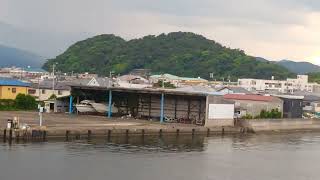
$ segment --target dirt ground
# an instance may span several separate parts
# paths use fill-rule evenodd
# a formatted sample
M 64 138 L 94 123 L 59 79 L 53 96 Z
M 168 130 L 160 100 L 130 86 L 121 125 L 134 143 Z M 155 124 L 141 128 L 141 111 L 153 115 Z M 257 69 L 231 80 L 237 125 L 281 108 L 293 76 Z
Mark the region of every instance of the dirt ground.
M 131 119 L 113 118 L 110 119 L 106 117 L 102 116 L 80 115 L 59 114 L 55 114 L 43 113 L 43 125 L 50 129 L 85 129 L 89 128 L 94 129 L 103 129 L 112 127 L 113 128 L 127 128 L 142 127 L 146 129 L 150 129 L 173 128 L 177 127 L 181 128 L 186 127 L 184 128 L 197 127 L 193 125 L 181 124 L 160 124 L 159 122 L 155 122 L 144 120 Z M 0 128 L 6 127 L 7 121 L 9 119 L 13 119 L 14 117 L 18 117 L 21 123 L 25 123 L 32 127 L 39 126 L 39 116 L 38 112 L 11 111 L 0 111 Z

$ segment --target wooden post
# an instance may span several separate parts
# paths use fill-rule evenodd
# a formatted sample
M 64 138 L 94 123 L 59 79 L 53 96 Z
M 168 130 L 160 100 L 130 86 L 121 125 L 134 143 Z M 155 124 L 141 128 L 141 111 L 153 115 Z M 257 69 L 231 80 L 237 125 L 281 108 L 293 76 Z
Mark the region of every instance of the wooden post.
M 88 139 L 90 139 L 92 134 L 92 131 L 90 130 L 88 130 Z
M 43 134 L 43 141 L 46 141 L 47 132 L 45 131 L 44 130 L 42 136 Z
M 128 138 L 129 134 L 129 129 L 126 129 L 126 135 Z
M 145 131 L 146 130 L 142 129 L 142 137 L 146 136 L 145 135 Z
M 3 140 L 6 141 L 7 137 L 7 129 L 4 129 L 3 134 Z
M 112 130 L 109 129 L 108 132 L 108 139 L 112 138 L 111 137 L 111 134 Z
M 13 134 L 11 133 L 13 133 L 11 128 L 9 131 L 9 141 L 12 141 L 12 138 Z
M 192 136 L 196 135 L 195 134 L 195 129 L 192 129 Z
M 176 135 L 179 136 L 180 130 L 178 128 L 176 131 Z
M 70 132 L 68 129 L 66 132 L 66 141 L 68 141 L 69 140 Z
M 208 128 L 207 131 L 207 135 L 209 138 L 210 134 L 210 128 Z
M 20 131 L 15 131 L 16 133 L 16 141 L 19 142 L 20 138 Z
M 161 128 L 159 131 L 159 135 L 161 138 L 163 130 Z

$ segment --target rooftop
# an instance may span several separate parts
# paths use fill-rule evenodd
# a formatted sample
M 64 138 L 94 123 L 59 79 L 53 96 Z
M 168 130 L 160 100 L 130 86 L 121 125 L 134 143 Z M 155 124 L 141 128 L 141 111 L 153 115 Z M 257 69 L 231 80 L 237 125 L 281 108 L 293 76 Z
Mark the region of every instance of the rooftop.
M 255 101 L 259 101 L 270 102 L 276 99 L 275 97 L 271 96 L 254 95 L 250 95 L 234 94 L 228 94 L 224 95 L 225 100 L 226 99 L 235 100 L 242 100 Z
M 199 77 L 198 78 L 182 77 L 177 76 L 170 74 L 164 74 L 162 75 L 152 75 L 151 78 L 160 78 L 164 77 L 164 78 L 176 80 L 189 81 L 200 81 L 198 80 L 204 81 L 208 81 L 205 79 L 203 79 Z
M 144 94 L 160 94 L 164 93 L 165 94 L 178 95 L 197 96 L 201 96 L 205 97 L 209 95 L 216 95 L 214 94 L 210 94 L 203 92 L 191 92 L 181 91 L 174 89 L 170 89 L 152 88 L 136 88 L 118 87 L 100 87 L 94 86 L 72 85 L 71 88 L 74 89 L 92 90 L 103 91 L 111 90 L 117 92 L 138 92 Z
M 223 87 L 216 91 L 221 91 L 225 89 L 227 89 L 231 91 L 232 91 L 233 94 L 252 94 L 251 92 L 241 87 L 236 87 L 232 86 L 234 87 Z
M 24 87 L 28 87 L 30 86 L 29 83 L 26 83 L 16 79 L 6 78 L 0 77 L 0 86 L 17 86 Z

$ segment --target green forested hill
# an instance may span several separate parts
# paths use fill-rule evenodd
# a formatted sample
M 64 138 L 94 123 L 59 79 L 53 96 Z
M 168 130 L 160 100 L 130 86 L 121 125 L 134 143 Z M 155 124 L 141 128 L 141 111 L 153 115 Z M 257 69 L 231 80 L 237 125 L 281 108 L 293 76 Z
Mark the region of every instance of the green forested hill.
M 320 72 L 313 72 L 315 73 L 311 73 L 307 74 L 309 75 L 309 82 L 315 82 L 319 84 L 320 84 Z
M 65 52 L 54 59 L 50 59 L 44 66 L 45 69 L 50 69 L 52 63 L 58 63 L 57 68 L 64 72 L 91 72 L 106 75 L 111 71 L 122 74 L 126 73 L 136 68 L 147 68 L 156 73 L 166 72 L 181 76 L 188 76 L 208 78 L 210 73 L 214 74 L 215 78 L 220 78 L 229 76 L 233 79 L 241 77 L 254 78 L 269 78 L 274 75 L 277 78 L 285 78 L 294 75 L 286 69 L 273 63 L 256 61 L 254 57 L 247 56 L 244 52 L 240 50 L 227 48 L 214 41 L 206 39 L 205 37 L 193 33 L 177 32 L 166 34 L 162 34 L 158 36 L 147 36 L 140 39 L 135 39 L 128 41 L 114 35 L 100 35 L 77 43 L 73 45 Z

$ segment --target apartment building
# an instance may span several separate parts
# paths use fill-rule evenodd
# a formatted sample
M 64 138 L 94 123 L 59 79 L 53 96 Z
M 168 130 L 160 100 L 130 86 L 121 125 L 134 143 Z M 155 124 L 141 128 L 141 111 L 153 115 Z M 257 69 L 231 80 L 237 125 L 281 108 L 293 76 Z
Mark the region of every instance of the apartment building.
M 238 79 L 238 86 L 244 88 L 249 91 L 266 92 L 270 91 L 271 92 L 288 93 L 292 93 L 296 91 L 298 91 L 315 92 L 319 90 L 320 85 L 316 83 L 309 83 L 308 80 L 308 75 L 298 75 L 296 79 L 289 78 L 286 80 L 275 80 L 273 76 L 270 80 L 260 79 Z

